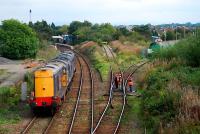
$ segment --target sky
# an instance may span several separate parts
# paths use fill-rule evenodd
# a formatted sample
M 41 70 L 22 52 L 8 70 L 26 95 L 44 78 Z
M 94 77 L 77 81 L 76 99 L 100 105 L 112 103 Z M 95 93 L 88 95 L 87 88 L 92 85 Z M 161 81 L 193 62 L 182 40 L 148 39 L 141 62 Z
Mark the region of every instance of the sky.
M 53 22 L 57 25 L 68 24 L 75 20 L 82 21 L 87 20 L 93 23 L 106 23 L 108 22 L 114 25 L 128 25 L 145 24 L 149 23 L 153 24 L 174 23 L 183 23 L 190 22 L 195 23 L 200 22 L 200 0 L 0 0 L 0 21 L 7 19 L 14 18 L 26 23 L 29 22 L 29 11 L 31 8 L 32 12 L 31 17 L 33 22 L 45 20 L 49 23 Z

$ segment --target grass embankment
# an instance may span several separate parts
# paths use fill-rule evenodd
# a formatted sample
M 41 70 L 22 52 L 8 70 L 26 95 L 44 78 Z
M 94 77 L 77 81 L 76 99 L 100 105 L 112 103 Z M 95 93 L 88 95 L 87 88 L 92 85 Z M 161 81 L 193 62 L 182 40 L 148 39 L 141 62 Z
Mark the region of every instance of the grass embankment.
M 142 60 L 141 53 L 142 49 L 144 49 L 144 46 L 140 44 L 138 44 L 131 42 L 128 41 L 124 42 L 118 41 L 114 41 L 110 43 L 110 45 L 113 49 L 113 50 L 116 54 L 116 61 L 118 64 L 117 68 L 120 67 L 121 69 L 125 69 L 129 67 L 130 65 L 140 62 Z
M 200 81 L 200 38 L 191 37 L 191 38 L 181 41 L 174 46 L 168 48 L 164 48 L 156 52 L 152 56 L 152 63 L 144 67 L 144 71 L 140 72 L 140 75 L 138 80 L 140 88 L 144 89 L 143 90 L 140 104 L 140 111 L 138 115 L 140 118 L 141 124 L 143 128 L 146 128 L 147 132 L 152 134 L 159 133 L 166 133 L 197 134 L 200 132 L 200 101 L 199 97 Z
M 20 90 L 16 88 L 12 87 L 1 87 L 0 90 L 0 121 L 0 133 L 4 133 L 9 132 L 9 130 L 5 128 L 1 127 L 4 125 L 18 123 L 16 122 L 20 121 L 21 117 L 20 111 L 18 107 L 20 95 Z
M 131 65 L 136 63 L 140 61 L 142 59 L 140 55 L 141 54 L 140 52 L 144 48 L 136 44 L 126 43 L 128 44 L 123 44 L 119 41 L 114 41 L 109 44 L 113 49 L 116 55 L 116 56 L 115 60 L 109 59 L 107 58 L 103 48 L 98 44 L 94 42 L 88 42 L 81 45 L 79 49 L 86 55 L 87 55 L 91 62 L 94 68 L 100 72 L 103 78 L 103 80 L 106 80 L 108 76 L 110 66 L 112 66 L 113 70 L 115 71 L 119 71 L 118 68 L 125 69 Z
M 96 70 L 100 72 L 101 75 L 103 80 L 106 80 L 109 72 L 110 64 L 103 50 L 97 43 L 93 42 L 87 42 L 80 46 L 80 48 L 79 48 L 82 53 L 88 57 L 92 65 Z
M 52 45 L 47 45 L 45 42 L 46 45 L 41 48 L 38 52 L 36 56 L 36 59 L 47 61 L 55 57 L 59 54 L 59 51 L 55 49 L 56 48 Z

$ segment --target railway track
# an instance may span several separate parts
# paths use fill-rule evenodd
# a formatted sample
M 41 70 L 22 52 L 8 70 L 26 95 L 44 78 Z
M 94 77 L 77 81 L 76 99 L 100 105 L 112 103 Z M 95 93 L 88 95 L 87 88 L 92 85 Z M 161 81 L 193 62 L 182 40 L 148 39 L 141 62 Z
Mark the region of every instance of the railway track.
M 23 134 L 34 133 L 45 133 L 49 126 L 52 122 L 54 118 L 54 116 L 52 117 L 42 117 L 34 116 L 26 127 L 21 133 Z
M 37 133 L 80 133 L 82 134 L 87 133 L 91 133 L 93 130 L 93 108 L 94 110 L 93 103 L 93 79 L 92 72 L 89 65 L 83 56 L 78 53 L 78 52 L 74 51 L 76 54 L 78 58 L 79 67 L 77 71 L 81 77 L 79 80 L 80 81 L 79 88 L 77 88 L 75 92 L 71 92 L 71 95 L 70 93 L 66 96 L 68 101 L 70 101 L 62 105 L 61 112 L 60 110 L 58 114 L 57 112 L 51 119 L 50 117 L 46 118 L 41 118 L 41 120 L 37 117 L 36 116 L 31 120 L 27 126 L 21 133 L 25 134 L 26 133 L 32 132 L 32 128 L 34 131 L 39 130 L 41 130 L 36 132 Z M 38 129 L 37 126 L 39 124 L 42 123 L 39 127 Z M 77 84 L 74 85 L 77 87 Z M 41 127 L 44 126 L 44 128 Z M 81 74 L 80 72 L 81 69 Z M 74 102 L 73 104 L 71 103 Z M 68 105 L 71 104 L 70 106 Z
M 94 128 L 94 132 L 93 130 L 92 134 L 97 133 L 101 134 L 102 133 L 110 133 L 112 134 L 114 132 L 116 125 L 116 113 L 118 118 L 120 115 L 120 110 L 118 108 L 123 106 L 123 94 L 120 92 L 113 92 L 114 82 L 114 74 L 111 68 L 110 75 L 109 92 L 107 96 L 107 102 L 102 111 L 96 122 L 96 126 Z M 117 61 L 112 51 L 107 46 L 103 46 L 104 49 L 108 60 L 114 60 L 114 62 L 117 66 L 118 65 Z M 112 115 L 110 115 L 110 113 L 115 113 Z M 119 70 L 121 70 L 120 67 Z
M 149 62 L 150 61 L 143 61 L 145 62 L 141 62 L 141 64 L 137 65 L 138 64 L 134 64 L 129 67 L 128 67 L 127 71 L 130 71 L 131 67 L 132 69 L 132 70 L 128 75 L 127 77 L 124 77 L 123 86 L 123 95 L 124 93 L 123 98 L 123 104 L 119 119 L 118 118 L 118 122 L 117 125 L 113 134 L 114 134 L 118 133 L 118 129 L 119 129 L 122 118 L 124 113 L 125 107 L 127 103 L 127 101 L 126 94 L 127 96 L 126 91 L 127 91 L 126 88 L 128 83 L 128 79 L 133 76 L 134 73 L 139 69 Z
M 33 132 L 31 129 L 40 130 L 35 133 L 44 133 L 44 134 L 48 133 L 52 134 L 57 133 L 68 133 L 79 134 L 77 133 L 84 134 L 89 133 L 93 134 L 98 133 L 111 133 L 115 134 L 119 132 L 120 124 L 123 117 L 124 111 L 126 104 L 126 90 L 127 80 L 141 67 L 148 62 L 144 62 L 140 64 L 131 65 L 126 71 L 121 71 L 122 74 L 126 74 L 123 78 L 123 92 L 113 92 L 114 80 L 114 74 L 111 68 L 110 74 L 109 93 L 106 104 L 99 117 L 98 120 L 94 120 L 94 83 L 92 71 L 88 63 L 84 57 L 80 54 L 74 50 L 77 56 L 77 63 L 78 73 L 74 75 L 80 76 L 80 78 L 77 78 L 76 83 L 80 83 L 77 88 L 77 84 L 72 86 L 71 92 L 67 96 L 67 101 L 63 105 L 60 112 L 55 114 L 52 118 L 48 118 L 42 119 L 35 117 L 32 120 L 27 126 L 22 133 L 24 134 L 26 133 Z M 117 119 L 110 112 L 117 112 Z M 114 106 L 114 110 L 110 109 L 110 106 Z M 37 128 L 37 124 L 41 124 L 42 123 L 39 128 Z
M 66 122 L 68 122 L 65 120 L 60 121 L 61 117 L 63 120 L 62 114 L 60 117 L 60 113 L 56 113 L 53 117 L 45 117 L 47 116 L 42 117 L 34 116 L 21 133 L 23 134 L 32 133 L 39 133 L 43 134 L 52 133 L 66 133 L 67 130 L 63 129 L 63 126 L 67 126 Z M 72 85 L 77 87 L 73 87 L 73 89 L 70 95 L 71 98 L 70 103 L 68 101 L 63 103 L 62 107 L 60 110 L 64 111 L 65 109 L 66 115 L 72 115 L 73 108 L 75 104 L 72 102 L 76 102 L 72 100 L 74 99 L 75 101 L 77 97 L 77 93 L 80 87 L 80 83 L 79 85 L 75 84 L 77 85 Z M 78 63 L 76 66 L 77 69 L 81 71 L 78 72 L 78 71 L 74 74 L 77 76 L 75 76 L 77 80 L 74 81 L 79 84 L 82 78 L 78 78 L 78 76 L 81 76 L 82 72 L 81 65 L 78 61 Z M 62 128 L 58 128 L 60 127 L 56 123 L 63 124 Z M 69 96 L 69 94 L 65 96 L 68 98 Z M 70 117 L 66 118 L 65 119 L 69 120 Z
M 111 133 L 115 134 L 118 133 L 118 128 L 119 130 L 120 125 L 124 112 L 127 101 L 126 96 L 126 88 L 128 81 L 129 78 L 132 77 L 135 72 L 141 67 L 147 63 L 148 63 L 148 61 L 144 61 L 139 64 L 134 64 L 130 66 L 125 70 L 123 71 L 119 68 L 120 71 L 123 76 L 122 79 L 123 77 L 122 83 L 123 95 L 121 95 L 123 99 L 121 101 L 122 105 L 121 106 L 121 111 L 118 118 L 116 126 L 113 127 L 115 128 L 111 127 L 108 129 L 113 129 L 112 131 L 109 131 L 109 133 Z M 110 92 L 107 105 L 106 106 L 100 117 L 94 130 L 92 134 L 97 133 L 102 133 L 103 131 L 98 131 L 98 129 L 101 129 L 100 125 L 101 125 L 103 118 L 105 118 L 105 115 L 108 110 L 108 105 L 110 105 L 110 104 L 113 99 L 113 95 L 115 95 L 115 93 L 113 93 L 112 86 L 110 86 Z M 112 51 L 112 50 L 109 49 L 110 52 L 109 53 L 113 55 L 112 56 L 112 57 L 115 63 L 118 65 L 117 61 Z M 109 55 L 108 53 L 108 49 L 105 48 L 105 46 L 103 47 L 106 53 L 107 59 L 110 60 L 112 60 L 107 56 Z M 113 85 L 113 76 L 110 78 L 112 79 L 110 85 Z M 107 128 L 102 126 L 102 129 Z M 119 93 L 118 96 L 120 96 Z M 106 132 L 104 131 L 106 133 L 108 133 L 108 132 Z
M 79 96 L 77 100 L 76 106 L 74 110 L 74 114 L 72 119 L 69 131 L 69 134 L 74 133 L 80 133 L 82 134 L 87 133 L 91 133 L 93 128 L 93 81 L 92 72 L 89 65 L 83 56 L 76 52 L 79 56 L 80 63 L 82 64 L 83 68 L 83 73 L 82 77 L 84 78 L 81 85 L 82 85 L 81 89 L 79 93 Z
M 81 91 L 80 91 L 76 101 L 76 106 L 75 106 L 71 121 L 67 132 L 70 134 L 71 133 L 79 133 L 83 134 L 86 133 L 90 133 L 93 131 L 94 107 L 94 100 L 93 102 L 94 96 L 94 87 L 93 74 L 89 64 L 83 55 L 82 55 L 78 52 L 74 50 L 73 50 L 76 54 L 78 58 L 77 58 L 82 67 L 83 74 L 82 75 L 83 78 L 82 81 Z M 61 51 L 70 50 L 64 46 L 59 46 L 59 48 Z
M 73 114 L 76 103 L 78 96 L 79 91 L 81 87 L 81 82 L 83 78 L 82 77 L 82 66 L 78 59 L 77 58 L 76 65 L 76 71 L 74 75 L 73 82 L 69 92 L 68 92 L 66 96 L 66 100 L 63 104 L 58 113 L 56 113 L 55 118 L 51 126 L 50 125 L 48 131 L 46 131 L 46 133 L 51 134 L 60 133 L 64 133 L 68 132 L 70 127 L 71 121 Z

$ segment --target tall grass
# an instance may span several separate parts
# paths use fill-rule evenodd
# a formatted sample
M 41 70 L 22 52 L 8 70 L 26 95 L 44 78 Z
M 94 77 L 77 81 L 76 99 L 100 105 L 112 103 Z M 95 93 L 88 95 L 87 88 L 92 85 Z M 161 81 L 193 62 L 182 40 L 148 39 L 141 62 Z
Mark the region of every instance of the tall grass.
M 198 134 L 200 129 L 200 90 L 200 67 L 200 39 L 196 37 L 190 37 L 190 38 L 183 40 L 171 47 L 163 48 L 156 52 L 152 56 L 152 62 L 149 66 L 147 71 L 141 72 L 140 76 L 144 76 L 140 80 L 140 86 L 144 85 L 145 90 L 142 94 L 141 113 L 142 113 L 141 118 L 143 122 L 143 127 L 146 127 L 149 133 L 159 133 L 163 132 L 168 133 Z
M 164 48 L 162 48 L 158 51 L 154 53 L 152 57 L 155 58 L 170 60 L 172 60 L 174 58 L 182 60 L 186 65 L 194 67 L 199 67 L 200 65 L 200 38 L 198 37 L 190 37 L 188 38 L 183 40 L 177 43 L 173 46 L 168 47 Z
M 3 106 L 1 107 L 8 105 L 15 105 L 19 102 L 20 94 L 20 90 L 17 89 L 13 87 L 1 87 L 0 90 L 0 106 Z
M 34 88 L 34 73 L 32 72 L 27 72 L 24 76 L 24 81 L 27 82 L 28 93 L 30 93 Z

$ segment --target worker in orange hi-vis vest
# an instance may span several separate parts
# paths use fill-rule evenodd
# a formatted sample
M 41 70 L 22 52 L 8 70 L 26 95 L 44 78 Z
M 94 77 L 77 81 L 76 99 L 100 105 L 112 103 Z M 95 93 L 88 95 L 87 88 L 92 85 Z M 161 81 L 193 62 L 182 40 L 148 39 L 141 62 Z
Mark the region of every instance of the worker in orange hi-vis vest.
M 130 77 L 128 80 L 128 85 L 130 93 L 131 92 L 135 92 L 134 85 L 134 83 L 132 79 Z

